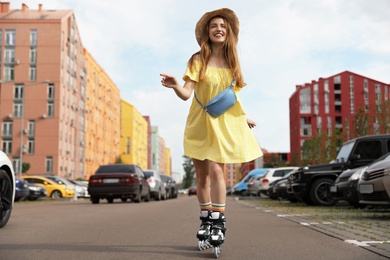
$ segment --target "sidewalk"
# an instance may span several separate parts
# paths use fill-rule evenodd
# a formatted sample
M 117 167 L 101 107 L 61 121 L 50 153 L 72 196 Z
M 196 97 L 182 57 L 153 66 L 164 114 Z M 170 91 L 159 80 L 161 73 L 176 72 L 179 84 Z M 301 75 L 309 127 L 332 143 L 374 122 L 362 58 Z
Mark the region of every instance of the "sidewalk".
M 254 200 L 249 199 L 235 198 L 239 202 L 249 206 L 291 221 L 299 224 L 327 235 L 338 239 L 350 244 L 360 247 L 390 259 L 390 211 L 383 212 L 373 210 L 372 214 L 363 214 L 347 221 L 341 221 L 335 218 L 333 219 L 326 218 L 326 221 L 322 215 L 298 214 L 288 214 L 272 210 L 266 207 L 255 205 Z

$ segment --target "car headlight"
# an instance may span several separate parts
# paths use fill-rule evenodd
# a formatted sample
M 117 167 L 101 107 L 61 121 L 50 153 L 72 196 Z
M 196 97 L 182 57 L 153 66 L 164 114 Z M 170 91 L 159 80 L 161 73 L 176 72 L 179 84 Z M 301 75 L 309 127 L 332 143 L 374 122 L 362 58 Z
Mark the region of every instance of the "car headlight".
M 361 169 L 356 171 L 355 173 L 350 176 L 348 180 L 351 181 L 360 179 L 360 178 L 363 173 L 368 167 L 365 167 Z

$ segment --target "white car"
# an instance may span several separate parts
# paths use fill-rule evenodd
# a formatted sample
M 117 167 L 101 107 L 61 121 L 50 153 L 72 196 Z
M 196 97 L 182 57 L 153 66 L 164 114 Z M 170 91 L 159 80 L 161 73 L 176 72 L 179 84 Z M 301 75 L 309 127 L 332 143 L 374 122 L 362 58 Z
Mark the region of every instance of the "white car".
M 296 169 L 298 169 L 298 167 L 281 167 L 277 168 L 270 168 L 262 177 L 259 181 L 259 188 L 258 193 L 261 194 L 267 195 L 268 190 L 269 186 L 270 183 L 283 177 L 290 172 Z
M 4 152 L 0 151 L 0 228 L 4 227 L 7 223 L 10 217 L 12 211 L 15 195 L 15 174 L 13 169 L 12 164 L 8 157 Z

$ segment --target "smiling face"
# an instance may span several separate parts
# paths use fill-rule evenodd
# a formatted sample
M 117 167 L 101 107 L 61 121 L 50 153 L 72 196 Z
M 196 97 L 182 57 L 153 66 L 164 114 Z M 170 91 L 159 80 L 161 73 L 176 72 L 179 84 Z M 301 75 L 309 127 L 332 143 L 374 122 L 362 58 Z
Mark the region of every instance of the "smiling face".
M 226 38 L 226 34 L 227 32 L 225 23 L 224 19 L 219 17 L 214 17 L 216 18 L 211 19 L 209 25 L 209 37 L 212 43 L 221 43 L 225 42 Z

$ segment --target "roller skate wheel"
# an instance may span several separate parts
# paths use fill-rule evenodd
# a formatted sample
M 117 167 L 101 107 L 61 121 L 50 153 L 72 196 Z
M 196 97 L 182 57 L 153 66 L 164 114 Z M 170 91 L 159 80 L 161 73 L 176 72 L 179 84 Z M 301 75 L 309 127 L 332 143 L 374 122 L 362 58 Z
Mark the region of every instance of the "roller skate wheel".
M 210 248 L 211 246 L 207 240 L 202 240 L 204 241 L 198 241 L 198 248 L 200 251 Z
M 213 248 L 213 253 L 215 258 L 218 258 L 221 252 L 221 250 L 220 246 L 217 246 Z

